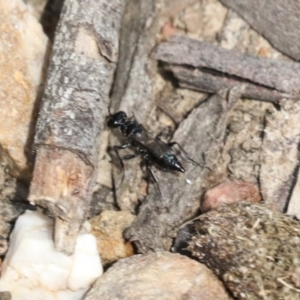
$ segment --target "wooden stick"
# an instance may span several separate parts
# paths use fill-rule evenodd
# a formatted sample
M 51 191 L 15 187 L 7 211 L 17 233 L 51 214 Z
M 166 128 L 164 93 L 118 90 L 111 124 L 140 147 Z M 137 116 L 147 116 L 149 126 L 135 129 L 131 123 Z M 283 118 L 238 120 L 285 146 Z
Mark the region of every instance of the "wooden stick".
M 86 211 L 91 199 L 91 193 L 97 162 L 98 148 L 98 138 L 102 130 L 107 113 L 108 98 L 118 54 L 119 30 L 124 5 L 124 1 L 120 0 L 107 1 L 103 0 L 65 0 L 55 38 L 52 57 L 49 69 L 45 92 L 36 129 L 35 144 L 37 151 L 37 156 L 29 198 L 31 202 L 46 208 L 55 219 L 55 233 L 54 240 L 56 249 L 69 254 L 73 252 L 76 236 L 84 220 Z
M 238 79 L 228 76 L 220 74 L 215 74 L 198 69 L 188 68 L 184 66 L 174 65 L 170 65 L 165 68 L 171 71 L 176 79 L 178 80 L 180 87 L 211 93 L 216 93 L 221 90 L 226 89 L 231 89 L 237 86 L 241 85 L 245 85 L 245 88 L 241 96 L 244 98 L 254 99 L 271 102 L 278 104 L 281 99 L 291 96 L 288 94 L 279 92 L 273 89 L 264 87 L 253 83 L 251 83 L 246 80 Z
M 248 94 L 254 85 L 259 86 L 260 92 L 264 90 L 269 98 L 271 90 L 275 90 L 275 99 L 279 93 L 286 94 L 293 96 L 300 94 L 300 80 L 298 75 L 300 71 L 300 65 L 296 63 L 269 59 L 251 56 L 231 50 L 223 49 L 214 45 L 184 37 L 174 36 L 168 41 L 157 46 L 152 55 L 153 58 L 169 64 L 183 66 L 190 69 L 189 75 L 194 70 L 198 71 L 197 81 L 205 80 L 203 73 L 207 73 L 215 81 L 217 77 L 221 86 L 228 85 L 229 89 L 233 83 L 249 83 Z M 174 69 L 179 80 L 182 80 L 182 73 L 180 77 L 178 74 L 182 69 L 178 70 Z M 201 86 L 198 81 L 195 85 L 191 79 L 189 84 L 197 87 Z M 253 91 L 252 94 L 258 93 Z

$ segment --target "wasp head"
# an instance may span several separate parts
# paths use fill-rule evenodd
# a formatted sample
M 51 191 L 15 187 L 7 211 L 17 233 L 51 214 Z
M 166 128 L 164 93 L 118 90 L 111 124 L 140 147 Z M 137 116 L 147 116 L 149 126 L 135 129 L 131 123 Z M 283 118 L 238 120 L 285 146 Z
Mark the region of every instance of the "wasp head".
M 121 127 L 126 122 L 127 118 L 126 112 L 120 111 L 116 113 L 108 116 L 107 126 L 113 128 Z

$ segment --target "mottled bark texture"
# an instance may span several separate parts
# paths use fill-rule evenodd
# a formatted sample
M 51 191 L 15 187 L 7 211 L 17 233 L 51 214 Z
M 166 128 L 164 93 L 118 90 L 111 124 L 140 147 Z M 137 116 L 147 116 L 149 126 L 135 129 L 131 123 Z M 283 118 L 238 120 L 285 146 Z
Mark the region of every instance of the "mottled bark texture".
M 124 5 L 124 1 L 118 0 L 109 1 L 101 0 L 66 0 L 64 4 L 56 32 L 52 56 L 48 72 L 46 87 L 38 120 L 34 143 L 37 150 L 37 158 L 29 198 L 31 202 L 47 208 L 56 219 L 55 230 L 55 245 L 57 249 L 69 254 L 73 251 L 76 235 L 83 221 L 91 196 L 91 192 L 99 148 L 97 141 L 103 127 L 107 113 L 108 97 L 118 56 L 119 28 Z
M 276 102 L 280 99 L 287 96 L 291 97 L 299 94 L 300 90 L 300 82 L 299 77 L 300 67 L 297 63 L 263 58 L 251 56 L 231 50 L 227 50 L 207 43 L 185 37 L 174 36 L 169 41 L 159 44 L 153 53 L 152 57 L 166 63 L 171 64 L 169 68 L 183 86 L 210 92 L 216 92 L 222 88 L 230 88 L 244 83 L 246 86 L 242 96 L 257 99 Z
M 218 74 L 212 70 L 206 70 L 200 69 L 188 68 L 182 65 L 170 65 L 166 66 L 166 70 L 171 71 L 174 76 L 178 81 L 180 87 L 195 90 L 211 93 L 215 93 L 222 89 L 229 89 L 241 84 L 245 84 L 246 88 L 242 96 L 244 98 L 248 98 L 271 102 L 278 103 L 282 98 L 288 95 L 277 91 L 270 88 L 266 88 L 257 84 L 253 84 L 242 78 L 237 79 L 231 76 L 227 76 L 221 73 Z
M 220 2 L 237 12 L 242 17 L 260 34 L 270 41 L 273 46 L 284 53 L 297 60 L 300 60 L 300 54 L 299 50 L 300 44 L 299 38 L 300 32 L 300 17 L 299 2 L 292 0 L 286 0 L 283 2 L 280 0 L 263 0 L 265 1 L 257 0 L 220 0 Z

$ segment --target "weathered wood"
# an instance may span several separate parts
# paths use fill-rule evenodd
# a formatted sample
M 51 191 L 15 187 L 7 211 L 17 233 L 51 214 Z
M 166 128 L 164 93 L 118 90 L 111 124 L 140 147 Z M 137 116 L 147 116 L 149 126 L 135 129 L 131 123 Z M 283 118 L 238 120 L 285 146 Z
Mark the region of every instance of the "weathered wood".
M 48 72 L 47 82 L 37 125 L 34 144 L 37 150 L 37 159 L 29 198 L 31 202 L 46 207 L 56 219 L 55 230 L 55 242 L 56 248 L 69 254 L 72 253 L 77 233 L 81 225 L 90 200 L 90 195 L 99 148 L 98 141 L 107 113 L 108 97 L 118 56 L 119 30 L 124 5 L 124 1 L 120 0 L 107 1 L 103 0 L 66 0 L 63 7 L 61 17 L 58 23 L 50 66 Z M 73 170 L 65 169 L 61 176 L 54 179 L 49 178 L 48 175 L 57 176 L 59 167 L 73 165 Z M 77 184 L 73 182 L 74 176 L 80 178 Z M 52 158 L 58 151 L 60 153 L 58 157 Z M 65 158 L 67 162 L 62 162 Z
M 277 92 L 290 94 L 292 96 L 300 93 L 300 79 L 298 75 L 300 72 L 300 65 L 294 62 L 282 61 L 257 57 L 251 56 L 231 50 L 226 50 L 211 44 L 188 38 L 179 36 L 174 36 L 169 41 L 159 44 L 152 54 L 152 57 L 167 63 L 175 65 L 183 65 L 199 69 L 203 72 L 217 72 L 217 75 L 232 78 L 243 83 L 247 82 L 269 89 L 275 89 Z
M 285 0 L 284 3 L 280 0 L 265 1 L 257 0 L 220 0 L 220 2 L 234 10 L 243 18 L 259 33 L 269 40 L 274 47 L 297 60 L 300 60 L 300 54 L 299 50 L 300 44 L 299 38 L 300 30 L 300 19 L 299 2 L 292 0 Z
M 279 92 L 273 89 L 264 87 L 258 84 L 250 83 L 246 80 L 233 78 L 229 76 L 227 77 L 222 74 L 218 74 L 199 69 L 188 68 L 183 66 L 171 65 L 166 67 L 166 69 L 171 71 L 173 75 L 178 81 L 180 87 L 192 89 L 206 92 L 211 93 L 216 93 L 220 90 L 225 89 L 230 89 L 240 85 L 245 85 L 245 90 L 241 96 L 244 98 L 255 99 L 259 100 L 272 102 L 278 104 L 280 100 L 284 98 L 289 96 L 288 94 Z
M 64 149 L 56 148 L 52 148 L 48 146 L 40 146 L 37 154 L 33 180 L 31 186 L 31 190 L 30 201 L 48 209 L 50 213 L 55 219 L 55 226 L 54 239 L 56 248 L 67 253 L 72 253 L 73 244 L 68 241 L 76 239 L 78 230 L 85 219 L 85 215 L 88 203 L 91 196 L 89 187 L 91 183 L 93 172 L 93 167 L 87 164 L 81 159 L 79 159 L 76 153 Z M 66 244 L 66 235 L 68 242 Z

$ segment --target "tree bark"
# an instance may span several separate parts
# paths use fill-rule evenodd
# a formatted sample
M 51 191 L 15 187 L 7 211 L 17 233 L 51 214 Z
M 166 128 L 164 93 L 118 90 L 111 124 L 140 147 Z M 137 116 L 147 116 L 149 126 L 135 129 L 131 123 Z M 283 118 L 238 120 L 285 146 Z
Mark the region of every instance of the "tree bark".
M 75 239 L 83 221 L 90 201 L 99 148 L 98 139 L 103 127 L 107 111 L 109 94 L 118 56 L 119 30 L 124 5 L 124 1 L 120 0 L 107 1 L 103 0 L 66 0 L 64 4 L 57 28 L 44 96 L 37 124 L 34 144 L 37 151 L 37 158 L 29 198 L 31 202 L 46 208 L 55 219 L 55 248 L 68 254 L 73 252 Z
M 220 84 L 229 88 L 235 83 L 248 83 L 249 87 L 245 91 L 244 97 L 250 96 L 249 92 L 254 89 L 255 84 L 261 91 L 265 90 L 269 93 L 273 90 L 275 90 L 274 96 L 278 97 L 288 93 L 290 96 L 299 95 L 300 91 L 300 80 L 297 75 L 300 71 L 300 67 L 298 63 L 256 57 L 237 52 L 237 51 L 223 49 L 214 45 L 185 37 L 174 36 L 169 41 L 159 44 L 152 54 L 154 58 L 173 65 L 182 65 L 193 70 L 191 71 L 199 72 L 198 80 L 202 80 L 203 74 L 208 73 L 208 76 L 215 78 L 219 76 L 219 80 Z M 258 92 L 252 91 L 252 97 Z M 175 74 L 180 74 L 180 72 L 175 69 Z M 191 78 L 189 84 L 192 85 L 192 80 Z M 194 78 L 198 75 L 193 75 Z

